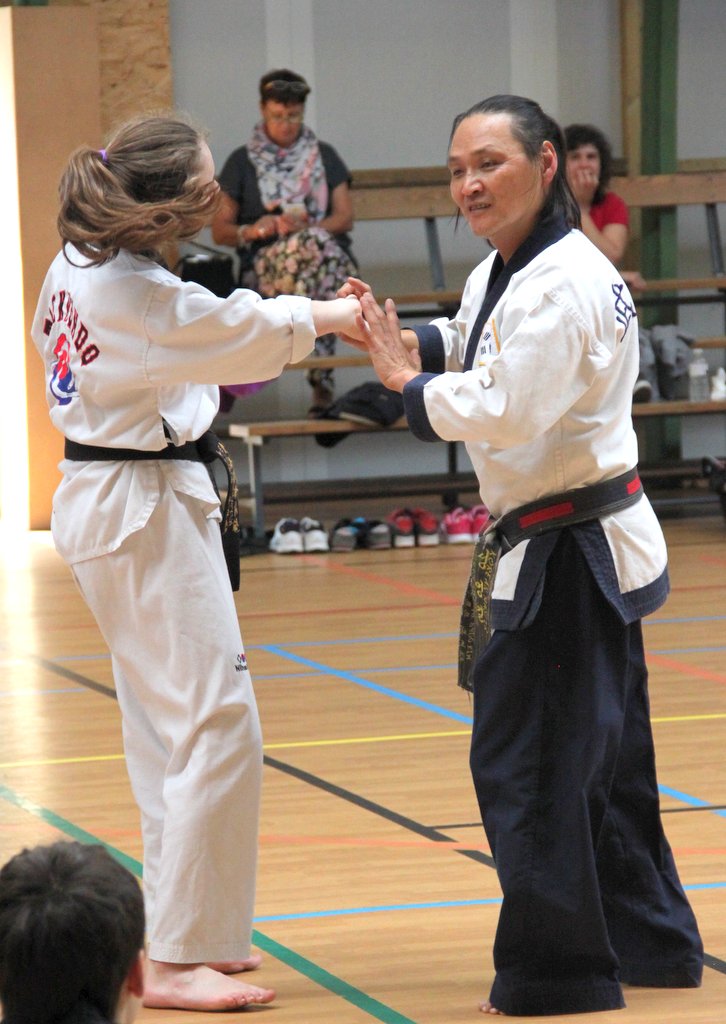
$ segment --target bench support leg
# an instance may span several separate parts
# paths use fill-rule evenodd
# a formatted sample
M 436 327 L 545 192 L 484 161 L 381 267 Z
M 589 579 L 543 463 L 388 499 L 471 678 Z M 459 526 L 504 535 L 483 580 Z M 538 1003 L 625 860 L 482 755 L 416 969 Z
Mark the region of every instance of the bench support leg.
M 425 226 L 432 282 L 432 285 L 435 290 L 443 290 L 445 286 L 444 270 L 436 222 L 435 218 L 428 216 L 425 220 Z
M 707 226 L 711 259 L 712 272 L 716 276 L 720 276 L 724 275 L 724 267 L 723 246 L 721 238 L 720 228 L 717 205 L 714 203 L 705 204 Z M 726 306 L 724 312 L 724 322 L 726 327 Z
M 252 502 L 252 510 L 253 528 L 255 537 L 265 537 L 262 472 L 262 445 L 260 439 L 248 439 L 247 444 L 250 490 Z

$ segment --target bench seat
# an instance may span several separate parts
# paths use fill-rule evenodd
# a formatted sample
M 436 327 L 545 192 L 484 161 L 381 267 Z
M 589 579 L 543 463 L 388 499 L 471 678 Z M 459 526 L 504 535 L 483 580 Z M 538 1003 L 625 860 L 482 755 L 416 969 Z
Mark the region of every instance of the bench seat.
M 263 471 L 263 446 L 271 440 L 295 437 L 313 437 L 317 434 L 366 434 L 408 430 L 407 420 L 403 417 L 387 428 L 344 420 L 322 420 L 300 419 L 261 421 L 245 423 L 231 423 L 218 430 L 221 436 L 241 440 L 247 447 L 249 474 L 249 493 L 240 498 L 240 504 L 251 510 L 255 534 L 261 536 L 265 534 L 264 513 L 266 492 Z M 726 415 L 726 401 L 693 402 L 685 400 L 635 404 L 632 409 L 634 419 L 673 416 Z M 473 482 L 473 476 L 462 479 L 456 464 L 456 444 L 449 443 L 449 473 L 442 477 L 399 476 L 399 493 L 435 493 L 440 490 L 456 493 L 464 483 Z M 378 493 L 385 492 L 380 480 L 376 480 Z M 301 493 L 305 485 L 295 484 L 295 489 Z M 313 483 L 313 491 L 320 491 L 320 484 Z M 334 484 L 338 492 L 338 481 Z

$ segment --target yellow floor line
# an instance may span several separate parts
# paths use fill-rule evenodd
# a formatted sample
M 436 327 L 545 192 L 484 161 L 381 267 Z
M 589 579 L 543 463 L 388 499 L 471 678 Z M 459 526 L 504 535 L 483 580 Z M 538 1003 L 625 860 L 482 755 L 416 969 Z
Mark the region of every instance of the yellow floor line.
M 121 761 L 125 759 L 124 754 L 112 754 L 110 755 L 99 755 L 80 757 L 48 759 L 26 760 L 10 762 L 0 763 L 0 769 L 11 768 L 28 767 L 69 764 L 109 761 Z
M 316 748 L 328 746 L 337 746 L 454 737 L 470 736 L 470 730 L 451 730 L 410 734 L 398 734 L 363 737 L 353 737 L 325 740 L 296 741 L 264 744 L 265 751 L 301 748 Z M 124 754 L 113 754 L 94 756 L 0 762 L 0 769 L 86 763 L 124 760 Z M 651 718 L 653 724 L 699 721 L 706 720 L 726 719 L 726 713 L 715 713 L 680 716 L 665 716 Z

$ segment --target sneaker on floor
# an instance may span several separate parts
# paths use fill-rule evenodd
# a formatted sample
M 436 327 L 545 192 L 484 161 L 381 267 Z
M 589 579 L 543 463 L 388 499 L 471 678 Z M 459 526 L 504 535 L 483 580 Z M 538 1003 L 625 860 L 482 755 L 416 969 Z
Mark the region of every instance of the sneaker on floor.
M 348 517 L 337 522 L 331 531 L 330 536 L 330 550 L 333 552 L 349 552 L 355 550 L 357 546 L 359 533 L 358 529 L 354 526 Z
M 305 516 L 301 519 L 299 525 L 303 543 L 303 548 L 306 553 L 323 552 L 328 552 L 330 548 L 327 534 L 321 522 L 310 517 Z
M 394 548 L 407 548 L 415 546 L 415 522 L 413 513 L 408 509 L 398 509 L 391 513 L 386 520 L 390 528 Z
M 304 549 L 302 536 L 299 522 L 291 518 L 282 518 L 276 525 L 269 546 L 271 552 L 282 554 L 302 553 Z
M 473 530 L 473 523 L 471 511 L 462 507 L 457 507 L 444 515 L 441 526 L 442 535 L 447 544 L 455 544 L 472 543 L 474 539 Z
M 439 544 L 440 538 L 440 525 L 439 520 L 433 513 L 426 509 L 420 508 L 416 508 L 412 510 L 412 514 L 414 521 L 414 529 L 416 544 L 419 546 L 435 546 Z
M 391 527 L 387 523 L 380 520 L 368 520 L 362 536 L 363 546 L 370 550 L 381 550 L 390 549 L 392 545 Z
M 472 538 L 475 542 L 481 532 L 489 523 L 492 517 L 487 507 L 483 503 L 475 506 L 470 510 L 470 514 L 472 527 Z
M 372 550 L 387 549 L 391 547 L 391 532 L 388 524 L 376 519 L 369 520 L 362 516 L 358 516 L 350 521 L 351 527 L 357 531 L 357 547 Z

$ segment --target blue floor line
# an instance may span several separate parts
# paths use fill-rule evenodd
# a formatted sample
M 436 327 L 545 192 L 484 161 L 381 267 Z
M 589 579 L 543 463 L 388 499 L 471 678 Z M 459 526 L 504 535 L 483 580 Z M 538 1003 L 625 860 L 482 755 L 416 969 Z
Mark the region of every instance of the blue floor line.
M 717 646 L 706 646 L 698 647 L 676 648 L 663 649 L 657 648 L 652 648 L 646 653 L 660 655 L 685 655 L 703 653 L 707 653 L 722 652 L 726 650 L 726 645 L 719 645 Z
M 255 924 L 297 920 L 309 920 L 368 914 L 406 912 L 410 911 L 472 908 L 486 906 L 499 906 L 502 902 L 502 897 L 461 900 L 453 900 L 387 905 L 374 905 L 303 912 L 260 915 L 255 917 Z M 726 889 L 726 881 L 722 882 L 700 883 L 684 886 L 684 890 L 691 891 Z
M 287 651 L 283 648 L 276 645 L 265 645 L 264 649 L 269 653 L 273 653 L 282 658 L 310 668 L 323 675 L 345 680 L 356 685 L 399 701 L 439 715 L 468 725 L 472 724 L 472 718 L 440 706 L 380 685 L 348 671 L 335 669 Z
M 711 803 L 659 783 L 659 790 L 662 795 L 666 795 L 690 806 L 705 809 L 718 816 L 726 818 L 726 810 L 715 809 L 711 810 Z
M 393 689 L 381 686 L 353 673 L 334 669 L 326 665 L 287 651 L 283 648 L 276 645 L 265 645 L 264 650 L 303 665 L 320 674 L 342 679 L 383 695 L 416 706 L 444 717 L 469 725 L 473 723 L 473 718 L 409 696 Z M 666 786 L 659 784 L 659 792 L 690 806 L 699 807 L 707 810 L 711 807 L 709 803 Z M 726 810 L 712 810 L 709 812 L 721 817 L 726 817 Z

